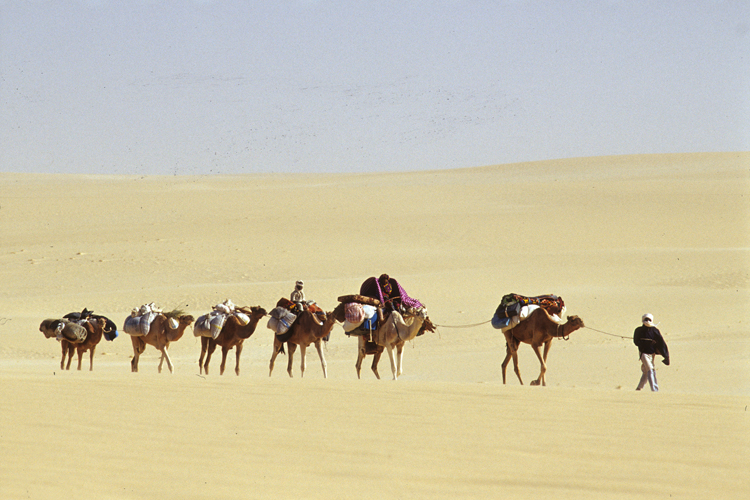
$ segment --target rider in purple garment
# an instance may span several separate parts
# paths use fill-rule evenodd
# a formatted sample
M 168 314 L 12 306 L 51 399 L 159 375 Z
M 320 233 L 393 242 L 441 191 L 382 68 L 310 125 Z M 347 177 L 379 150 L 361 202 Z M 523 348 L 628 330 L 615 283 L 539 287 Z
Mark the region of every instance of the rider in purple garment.
M 410 297 L 396 280 L 390 277 L 386 274 L 382 274 L 379 278 L 371 277 L 364 281 L 360 289 L 360 295 L 378 299 L 383 303 L 386 310 L 400 310 L 411 308 L 424 308 L 424 305 L 419 301 Z

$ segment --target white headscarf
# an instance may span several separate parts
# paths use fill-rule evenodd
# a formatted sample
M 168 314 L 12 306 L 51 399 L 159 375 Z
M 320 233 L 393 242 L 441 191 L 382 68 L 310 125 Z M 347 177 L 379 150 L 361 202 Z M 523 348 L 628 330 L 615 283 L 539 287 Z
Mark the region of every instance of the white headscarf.
M 653 326 L 653 315 L 649 313 L 642 315 L 642 323 L 646 326 L 650 327 Z

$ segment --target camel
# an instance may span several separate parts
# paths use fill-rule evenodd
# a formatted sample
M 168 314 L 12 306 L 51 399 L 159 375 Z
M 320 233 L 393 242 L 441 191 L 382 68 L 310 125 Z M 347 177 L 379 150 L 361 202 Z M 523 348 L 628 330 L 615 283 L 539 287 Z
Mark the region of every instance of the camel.
M 244 341 L 250 337 L 254 332 L 260 319 L 268 313 L 261 306 L 253 306 L 248 309 L 238 307 L 235 309 L 251 316 L 248 325 L 243 325 L 235 315 L 228 317 L 219 334 L 216 339 L 204 336 L 201 337 L 201 352 L 199 360 L 199 367 L 200 373 L 208 375 L 208 370 L 211 357 L 217 345 L 222 346 L 222 361 L 220 367 L 220 375 L 223 375 L 225 370 L 227 354 L 234 347 L 236 347 L 236 359 L 235 372 L 238 377 L 240 373 L 239 363 Z M 206 355 L 205 364 L 204 361 L 204 355 Z
M 378 365 L 385 347 L 371 341 L 365 341 L 365 356 L 370 354 L 374 355 L 371 369 L 378 379 L 380 379 L 378 369 Z M 402 340 L 400 338 L 394 345 L 397 349 L 397 353 L 399 364 L 398 376 L 401 376 L 402 372 L 401 370 L 403 358 L 403 350 L 406 341 Z M 418 337 L 426 332 L 435 332 L 435 326 L 427 316 L 417 334 Z M 360 352 L 362 347 L 360 343 Z M 358 379 L 359 377 L 359 369 L 358 371 Z M 360 342 L 364 341 L 363 338 Z
M 315 314 L 305 309 L 292 324 L 287 332 L 281 337 L 285 340 L 280 340 L 278 336 L 274 337 L 273 353 L 269 364 L 269 377 L 271 376 L 276 358 L 279 353 L 284 353 L 283 345 L 285 341 L 288 348 L 288 364 L 287 371 L 290 377 L 293 377 L 292 371 L 293 355 L 298 345 L 300 347 L 301 363 L 301 377 L 304 376 L 306 365 L 305 357 L 307 347 L 314 343 L 321 362 L 324 378 L 327 378 L 327 365 L 321 347 L 321 341 L 329 335 L 336 321 L 333 312 L 326 313 L 326 319 L 321 323 L 316 319 Z
M 144 336 L 131 335 L 131 340 L 133 345 L 134 355 L 131 361 L 131 372 L 138 372 L 138 367 L 139 357 L 144 351 L 147 344 L 151 345 L 161 352 L 161 356 L 157 371 L 161 373 L 164 360 L 166 359 L 170 373 L 173 373 L 173 365 L 168 354 L 168 348 L 170 343 L 178 340 L 183 336 L 185 330 L 194 320 L 193 316 L 182 314 L 182 311 L 175 310 L 169 313 L 159 313 L 151 324 L 148 334 Z M 172 328 L 168 321 L 171 319 L 175 319 L 179 322 L 177 328 Z
M 62 370 L 70 370 L 74 349 L 78 355 L 78 364 L 77 369 L 79 372 L 82 368 L 82 357 L 84 352 L 90 351 L 90 371 L 93 371 L 93 360 L 96 347 L 101 340 L 104 332 L 107 327 L 107 319 L 103 317 L 98 317 L 95 319 L 88 319 L 80 323 L 76 322 L 86 330 L 86 336 L 83 342 L 73 342 L 64 338 L 60 339 L 62 351 L 62 357 L 60 365 Z M 39 328 L 48 338 L 52 337 L 43 329 L 51 326 L 55 326 L 48 323 L 53 320 L 45 320 Z M 66 355 L 68 360 L 66 365 L 65 363 Z
M 355 366 L 360 379 L 362 362 L 367 354 L 375 354 L 372 369 L 377 378 L 380 379 L 377 366 L 384 347 L 388 352 L 394 381 L 402 374 L 403 350 L 406 341 L 413 340 L 428 321 L 426 308 L 419 309 L 411 309 L 403 316 L 397 311 L 392 311 L 372 334 L 372 342 L 381 348 L 374 348 L 366 341 L 365 336 L 359 336 L 359 342 L 358 358 Z M 395 358 L 393 352 L 394 346 L 397 352 Z
M 506 339 L 506 356 L 502 364 L 503 383 L 506 384 L 506 368 L 512 356 L 515 372 L 522 386 L 523 384 L 518 366 L 517 350 L 522 342 L 531 345 L 541 364 L 541 369 L 539 377 L 529 385 L 539 385 L 546 386 L 547 357 L 553 338 L 565 338 L 575 331 L 584 327 L 583 321 L 577 316 L 568 316 L 567 322 L 563 324 L 557 323 L 546 310 L 540 308 L 535 310 L 524 320 L 514 327 L 504 331 Z M 542 356 L 539 349 L 544 343 L 544 351 Z

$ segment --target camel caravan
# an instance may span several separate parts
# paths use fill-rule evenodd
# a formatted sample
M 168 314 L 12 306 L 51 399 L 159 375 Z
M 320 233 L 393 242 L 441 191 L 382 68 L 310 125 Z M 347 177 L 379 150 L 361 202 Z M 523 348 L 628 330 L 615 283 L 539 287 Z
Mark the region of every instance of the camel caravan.
M 167 351 L 170 343 L 180 340 L 188 326 L 193 325 L 194 336 L 201 338 L 201 349 L 198 361 L 200 375 L 208 375 L 210 360 L 217 346 L 222 346 L 222 360 L 218 374 L 223 375 L 229 350 L 235 349 L 235 374 L 240 375 L 240 359 L 244 342 L 252 336 L 262 318 L 268 316 L 267 326 L 274 334 L 269 373 L 271 377 L 278 354 L 287 354 L 287 374 L 293 378 L 293 356 L 299 346 L 301 359 L 300 376 L 305 374 L 307 347 L 314 345 L 319 357 L 324 379 L 328 374 L 322 343 L 328 341 L 334 326 L 341 324 L 347 336 L 357 337 L 358 347 L 355 368 L 359 379 L 363 361 L 369 355 L 373 356 L 371 369 L 379 380 L 378 365 L 383 352 L 387 350 L 393 381 L 403 374 L 403 353 L 405 344 L 428 332 L 436 332 L 436 327 L 427 315 L 426 307 L 418 300 L 409 296 L 399 282 L 385 273 L 377 278 L 371 277 L 363 282 L 358 293 L 338 297 L 338 304 L 332 311 L 324 312 L 314 301 L 305 299 L 303 282 L 298 280 L 289 299 L 282 297 L 270 312 L 259 306 L 239 307 L 229 299 L 212 307 L 211 311 L 196 319 L 180 310 L 165 312 L 151 302 L 133 310 L 124 322 L 123 331 L 130 336 L 133 347 L 131 371 L 138 372 L 139 358 L 149 344 L 162 353 L 157 368 L 160 374 L 165 360 L 171 374 L 175 369 Z M 540 374 L 530 385 L 546 385 L 547 358 L 552 340 L 558 338 L 567 339 L 572 332 L 584 327 L 583 321 L 577 316 L 570 316 L 563 323 L 566 307 L 561 297 L 554 295 L 530 297 L 509 293 L 503 297 L 491 320 L 492 327 L 502 331 L 506 341 L 506 356 L 501 366 L 504 385 L 506 381 L 506 369 L 511 358 L 518 381 L 523 384 L 518 366 L 517 348 L 523 343 L 530 344 L 541 364 Z M 110 320 L 85 309 L 80 313 L 70 313 L 60 319 L 45 319 L 38 328 L 48 338 L 56 338 L 62 345 L 61 369 L 70 369 L 73 351 L 78 351 L 78 370 L 81 370 L 83 352 L 90 351 L 90 370 L 93 370 L 93 359 L 96 346 L 102 338 L 112 342 L 118 335 L 116 324 Z

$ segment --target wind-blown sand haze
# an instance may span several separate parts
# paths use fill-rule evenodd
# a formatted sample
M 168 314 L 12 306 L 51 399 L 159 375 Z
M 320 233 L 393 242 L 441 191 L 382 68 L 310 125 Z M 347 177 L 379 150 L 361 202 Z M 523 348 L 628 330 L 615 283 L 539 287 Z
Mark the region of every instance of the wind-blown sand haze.
M 750 152 L 581 158 L 446 171 L 380 174 L 189 176 L 166 177 L 0 174 L 0 402 L 0 498 L 648 498 L 746 498 L 750 491 L 750 416 Z M 227 297 L 239 305 L 271 307 L 303 278 L 307 296 L 329 312 L 339 296 L 358 292 L 362 280 L 385 272 L 398 279 L 410 295 L 424 302 L 438 331 L 419 337 L 405 347 L 403 376 L 392 382 L 387 355 L 382 357 L 377 381 L 366 358 L 359 381 L 354 368 L 358 343 L 337 325 L 325 349 L 329 378 L 324 380 L 315 349 L 308 349 L 306 375 L 300 379 L 300 353 L 296 351 L 292 379 L 286 373 L 287 356 L 279 356 L 272 377 L 267 376 L 273 336 L 264 319 L 243 348 L 240 377 L 234 375 L 234 350 L 228 356 L 226 373 L 219 377 L 220 349 L 214 354 L 209 375 L 198 374 L 199 341 L 190 330 L 169 349 L 176 373 L 157 373 L 158 352 L 149 346 L 141 357 L 139 373 L 130 373 L 132 347 L 128 334 L 98 344 L 92 373 L 85 354 L 82 371 L 60 371 L 60 345 L 39 333 L 39 322 L 87 307 L 121 325 L 131 309 L 148 302 L 200 316 Z M 509 366 L 505 386 L 499 369 L 505 353 L 504 337 L 488 323 L 502 296 L 511 292 L 525 295 L 558 294 L 587 327 L 551 344 L 545 388 L 528 385 L 539 375 L 539 363 L 528 344 L 518 350 L 522 387 Z M 658 362 L 659 393 L 634 391 L 641 372 L 631 335 L 645 312 L 652 313 L 670 348 L 671 366 Z

